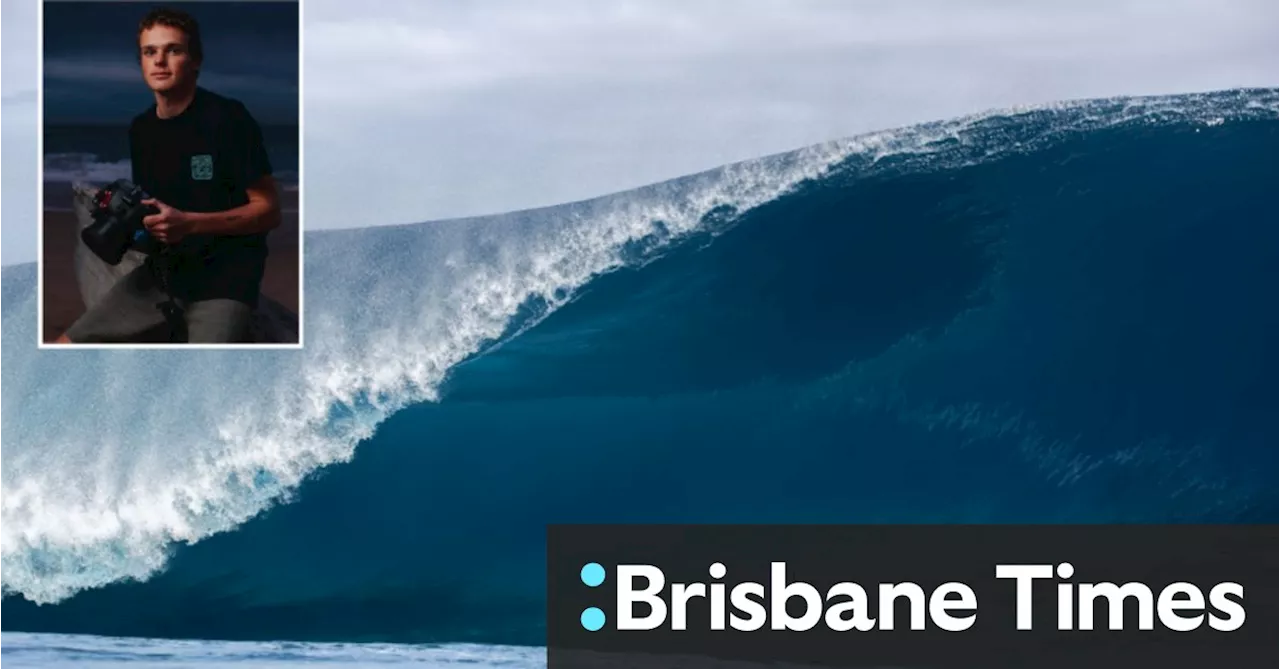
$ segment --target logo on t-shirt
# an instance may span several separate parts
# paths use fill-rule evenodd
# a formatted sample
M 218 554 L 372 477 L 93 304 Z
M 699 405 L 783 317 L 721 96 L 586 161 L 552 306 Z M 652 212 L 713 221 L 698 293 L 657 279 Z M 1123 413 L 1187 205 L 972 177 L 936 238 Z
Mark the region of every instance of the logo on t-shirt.
M 191 156 L 191 175 L 193 180 L 211 180 L 213 177 L 213 155 L 205 154 Z

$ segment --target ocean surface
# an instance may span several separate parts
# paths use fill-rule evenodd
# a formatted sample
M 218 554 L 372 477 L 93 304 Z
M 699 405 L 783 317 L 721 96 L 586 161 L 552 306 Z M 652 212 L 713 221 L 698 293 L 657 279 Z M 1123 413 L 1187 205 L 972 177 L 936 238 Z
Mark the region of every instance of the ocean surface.
M 55 125 L 44 128 L 43 182 L 68 183 L 79 181 L 106 183 L 117 179 L 130 177 L 130 167 L 127 126 L 91 125 Z M 262 125 L 263 141 L 277 178 L 283 185 L 296 187 L 299 179 L 299 127 L 295 125 Z M 50 202 L 54 207 L 70 207 L 69 202 Z
M 1068 103 L 987 113 L 835 141 L 583 202 L 473 219 L 307 233 L 305 351 L 37 351 L 35 264 L 3 268 L 3 645 L 4 661 L 56 667 L 91 652 L 100 664 L 287 665 L 305 653 L 351 653 L 367 664 L 460 652 L 492 653 L 469 666 L 540 665 L 544 630 L 544 526 L 566 522 L 1277 522 L 1271 284 L 1277 272 L 1277 90 L 1266 89 Z M 104 637 L 223 639 L 217 642 L 130 641 Z
M 150 666 L 171 669 L 248 669 L 259 666 L 280 669 L 326 666 L 348 669 L 396 669 L 403 666 L 421 669 L 451 669 L 485 667 L 520 669 L 545 667 L 545 651 L 535 647 L 467 644 L 424 644 L 416 645 L 364 643 L 252 642 L 227 642 L 173 639 L 119 638 L 54 634 L 35 634 L 4 632 L 2 641 L 4 666 L 15 669 L 145 669 Z

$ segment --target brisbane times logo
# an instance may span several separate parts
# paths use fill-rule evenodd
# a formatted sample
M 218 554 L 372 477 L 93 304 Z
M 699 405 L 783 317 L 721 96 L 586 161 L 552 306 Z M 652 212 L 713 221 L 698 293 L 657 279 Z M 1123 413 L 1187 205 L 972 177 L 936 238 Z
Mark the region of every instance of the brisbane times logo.
M 663 570 L 656 565 L 616 564 L 612 630 L 643 631 L 664 627 L 678 631 L 689 630 L 691 603 L 704 615 L 691 623 L 707 630 L 748 632 L 760 630 L 803 632 L 822 626 L 837 632 L 907 629 L 920 631 L 932 626 L 946 632 L 961 632 L 972 628 L 978 617 L 978 595 L 972 586 L 954 580 L 929 589 L 913 582 L 885 583 L 868 586 L 846 580 L 822 589 L 802 580 L 789 580 L 786 562 L 771 562 L 769 584 L 748 581 L 731 584 L 724 581 L 729 570 L 719 561 L 708 568 L 711 582 L 668 583 Z M 1205 625 L 1222 633 L 1240 629 L 1246 620 L 1243 585 L 1235 582 L 1220 582 L 1205 592 L 1194 583 L 1178 582 L 1157 589 L 1143 583 L 1071 583 L 1076 568 L 1068 562 L 1055 565 L 996 565 L 995 580 L 1008 582 L 1015 598 L 1016 630 L 1032 630 L 1036 581 L 1056 580 L 1053 605 L 1058 630 L 1154 630 L 1158 624 L 1172 631 L 1187 632 Z M 599 605 L 582 610 L 578 620 L 585 631 L 596 632 L 610 624 L 610 615 Z M 587 588 L 601 588 L 609 578 L 602 564 L 592 561 L 581 568 L 579 578 Z M 1136 618 L 1126 622 L 1126 612 L 1136 609 Z M 1106 621 L 1096 621 L 1098 611 L 1105 613 Z M 905 620 L 898 620 L 905 604 Z
M 607 525 L 557 525 L 548 529 L 547 633 L 548 669 L 590 666 L 723 666 L 684 660 L 702 657 L 767 665 L 797 663 L 826 666 L 1036 667 L 1274 667 L 1277 638 L 1277 527 L 1273 525 L 1197 526 L 1083 525 L 1079 526 Z

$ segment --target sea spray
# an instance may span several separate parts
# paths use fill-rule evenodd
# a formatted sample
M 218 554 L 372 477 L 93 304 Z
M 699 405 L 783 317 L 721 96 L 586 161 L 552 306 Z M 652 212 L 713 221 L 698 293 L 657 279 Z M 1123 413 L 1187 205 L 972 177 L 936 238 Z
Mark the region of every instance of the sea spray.
M 999 112 L 872 134 L 730 166 L 620 194 L 555 207 L 466 220 L 307 234 L 306 347 L 303 351 L 36 351 L 34 266 L 5 267 L 3 298 L 5 455 L 2 528 L 4 592 L 46 603 L 120 580 L 149 578 L 164 567 L 174 547 L 234 528 L 292 493 L 305 478 L 326 465 L 346 461 L 389 415 L 411 404 L 439 400 L 441 385 L 458 365 L 498 342 L 532 301 L 542 304 L 517 331 L 527 329 L 565 304 L 595 277 L 636 262 L 650 262 L 709 224 L 722 235 L 742 216 L 838 166 L 843 180 L 890 172 L 938 170 L 1035 150 L 1079 133 L 1108 127 L 1213 124 L 1240 117 L 1275 117 L 1276 91 L 1270 90 L 1156 98 L 1095 101 Z M 427 441 L 420 448 L 456 448 Z M 734 211 L 728 219 L 708 213 Z

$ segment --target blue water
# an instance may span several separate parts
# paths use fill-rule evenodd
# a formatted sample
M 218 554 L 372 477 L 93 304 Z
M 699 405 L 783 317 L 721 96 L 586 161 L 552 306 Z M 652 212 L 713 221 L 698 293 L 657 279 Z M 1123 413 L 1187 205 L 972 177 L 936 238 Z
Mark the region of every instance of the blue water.
M 401 666 L 422 669 L 442 669 L 488 667 L 509 669 L 545 667 L 545 651 L 528 647 L 463 644 L 422 645 L 280 642 L 221 642 L 136 638 L 118 638 L 52 634 L 7 633 L 3 634 L 3 662 L 12 669 L 107 669 L 161 667 L 168 669 L 250 669 L 258 666 L 279 669 L 321 666 L 334 666 L 346 669 L 396 669 Z
M 5 631 L 320 642 L 542 644 L 544 525 L 553 522 L 1277 522 L 1277 492 L 1270 308 L 1276 266 L 1277 90 L 1079 102 L 970 117 L 843 140 L 584 202 L 476 219 L 307 234 L 306 350 L 300 352 L 34 351 L 34 265 L 3 269 L 5 459 L 3 537 Z

